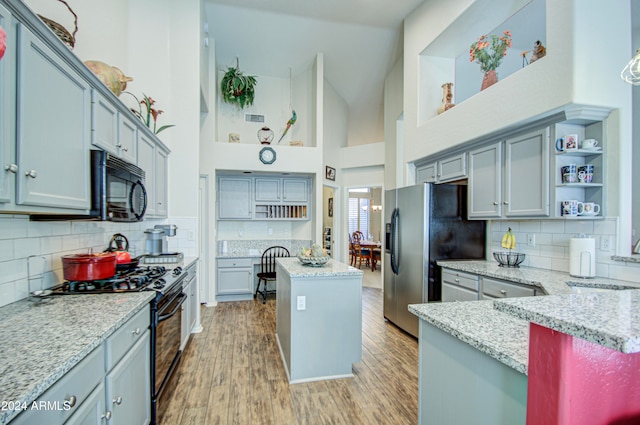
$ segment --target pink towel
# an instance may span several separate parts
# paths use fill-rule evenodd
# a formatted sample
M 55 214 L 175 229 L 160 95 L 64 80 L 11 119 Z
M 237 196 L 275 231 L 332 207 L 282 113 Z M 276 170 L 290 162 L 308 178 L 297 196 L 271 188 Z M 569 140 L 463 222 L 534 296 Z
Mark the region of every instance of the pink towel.
M 3 57 L 6 49 L 6 34 L 3 28 L 1 26 L 0 29 L 0 60 Z

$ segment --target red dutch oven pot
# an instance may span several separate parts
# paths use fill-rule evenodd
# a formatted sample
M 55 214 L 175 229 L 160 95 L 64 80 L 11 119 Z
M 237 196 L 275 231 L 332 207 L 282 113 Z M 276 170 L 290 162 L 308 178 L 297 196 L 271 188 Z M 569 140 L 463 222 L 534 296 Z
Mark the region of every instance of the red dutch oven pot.
M 88 281 L 106 279 L 113 277 L 116 271 L 116 254 L 111 252 L 105 252 L 101 253 L 95 253 L 66 255 L 62 256 L 63 270 L 63 275 L 65 280 L 74 281 Z

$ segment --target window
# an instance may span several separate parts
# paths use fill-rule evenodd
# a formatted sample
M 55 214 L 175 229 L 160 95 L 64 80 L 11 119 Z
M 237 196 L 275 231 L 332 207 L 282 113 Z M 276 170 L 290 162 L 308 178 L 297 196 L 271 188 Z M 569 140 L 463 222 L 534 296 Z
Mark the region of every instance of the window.
M 370 200 L 367 193 L 367 197 L 357 197 L 359 196 L 352 197 L 351 192 L 348 202 L 348 219 L 349 235 L 356 231 L 360 230 L 365 238 L 369 237 L 370 207 Z

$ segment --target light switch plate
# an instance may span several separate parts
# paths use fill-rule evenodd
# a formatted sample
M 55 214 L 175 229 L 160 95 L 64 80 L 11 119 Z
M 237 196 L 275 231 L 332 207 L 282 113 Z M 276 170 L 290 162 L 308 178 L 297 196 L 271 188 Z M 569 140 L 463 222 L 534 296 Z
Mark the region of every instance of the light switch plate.
M 297 296 L 297 310 L 305 310 L 306 308 L 306 297 L 304 296 Z

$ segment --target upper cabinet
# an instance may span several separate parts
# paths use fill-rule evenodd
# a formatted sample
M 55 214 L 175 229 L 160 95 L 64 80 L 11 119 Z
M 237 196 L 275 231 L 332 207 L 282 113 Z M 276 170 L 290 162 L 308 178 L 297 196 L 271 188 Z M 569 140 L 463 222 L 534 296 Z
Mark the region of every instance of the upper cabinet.
M 22 24 L 18 24 L 17 111 L 17 204 L 74 209 L 88 209 L 90 205 L 90 189 L 89 158 L 91 90 L 87 81 L 59 57 L 44 43 Z
M 545 217 L 549 216 L 549 143 L 548 128 L 509 138 L 503 141 L 476 149 L 469 153 L 469 188 L 468 192 L 469 208 L 468 217 L 478 219 Z
M 310 180 L 306 177 L 251 177 L 219 176 L 218 181 L 218 219 L 230 219 L 277 220 L 305 220 L 309 218 Z
M 140 132 L 137 144 L 138 146 L 138 154 L 137 165 L 145 171 L 145 185 L 147 192 L 147 208 L 145 216 L 149 218 L 166 218 L 168 215 L 167 203 L 168 197 L 167 185 L 168 187 L 168 157 L 169 151 L 162 145 L 158 143 L 142 132 Z
M 464 152 L 445 157 L 436 161 L 427 163 L 416 167 L 416 182 L 439 183 L 444 183 L 467 178 L 467 153 Z
M 0 64 L 0 202 L 0 212 L 21 213 L 84 214 L 89 212 L 91 201 L 90 151 L 93 146 L 109 152 L 131 163 L 138 164 L 138 134 L 144 134 L 154 147 L 153 169 L 144 170 L 154 175 L 155 198 L 162 206 L 155 205 L 156 216 L 166 216 L 166 174 L 168 150 L 129 110 L 26 5 L 19 1 L 0 3 L 0 23 L 7 33 L 7 50 Z

